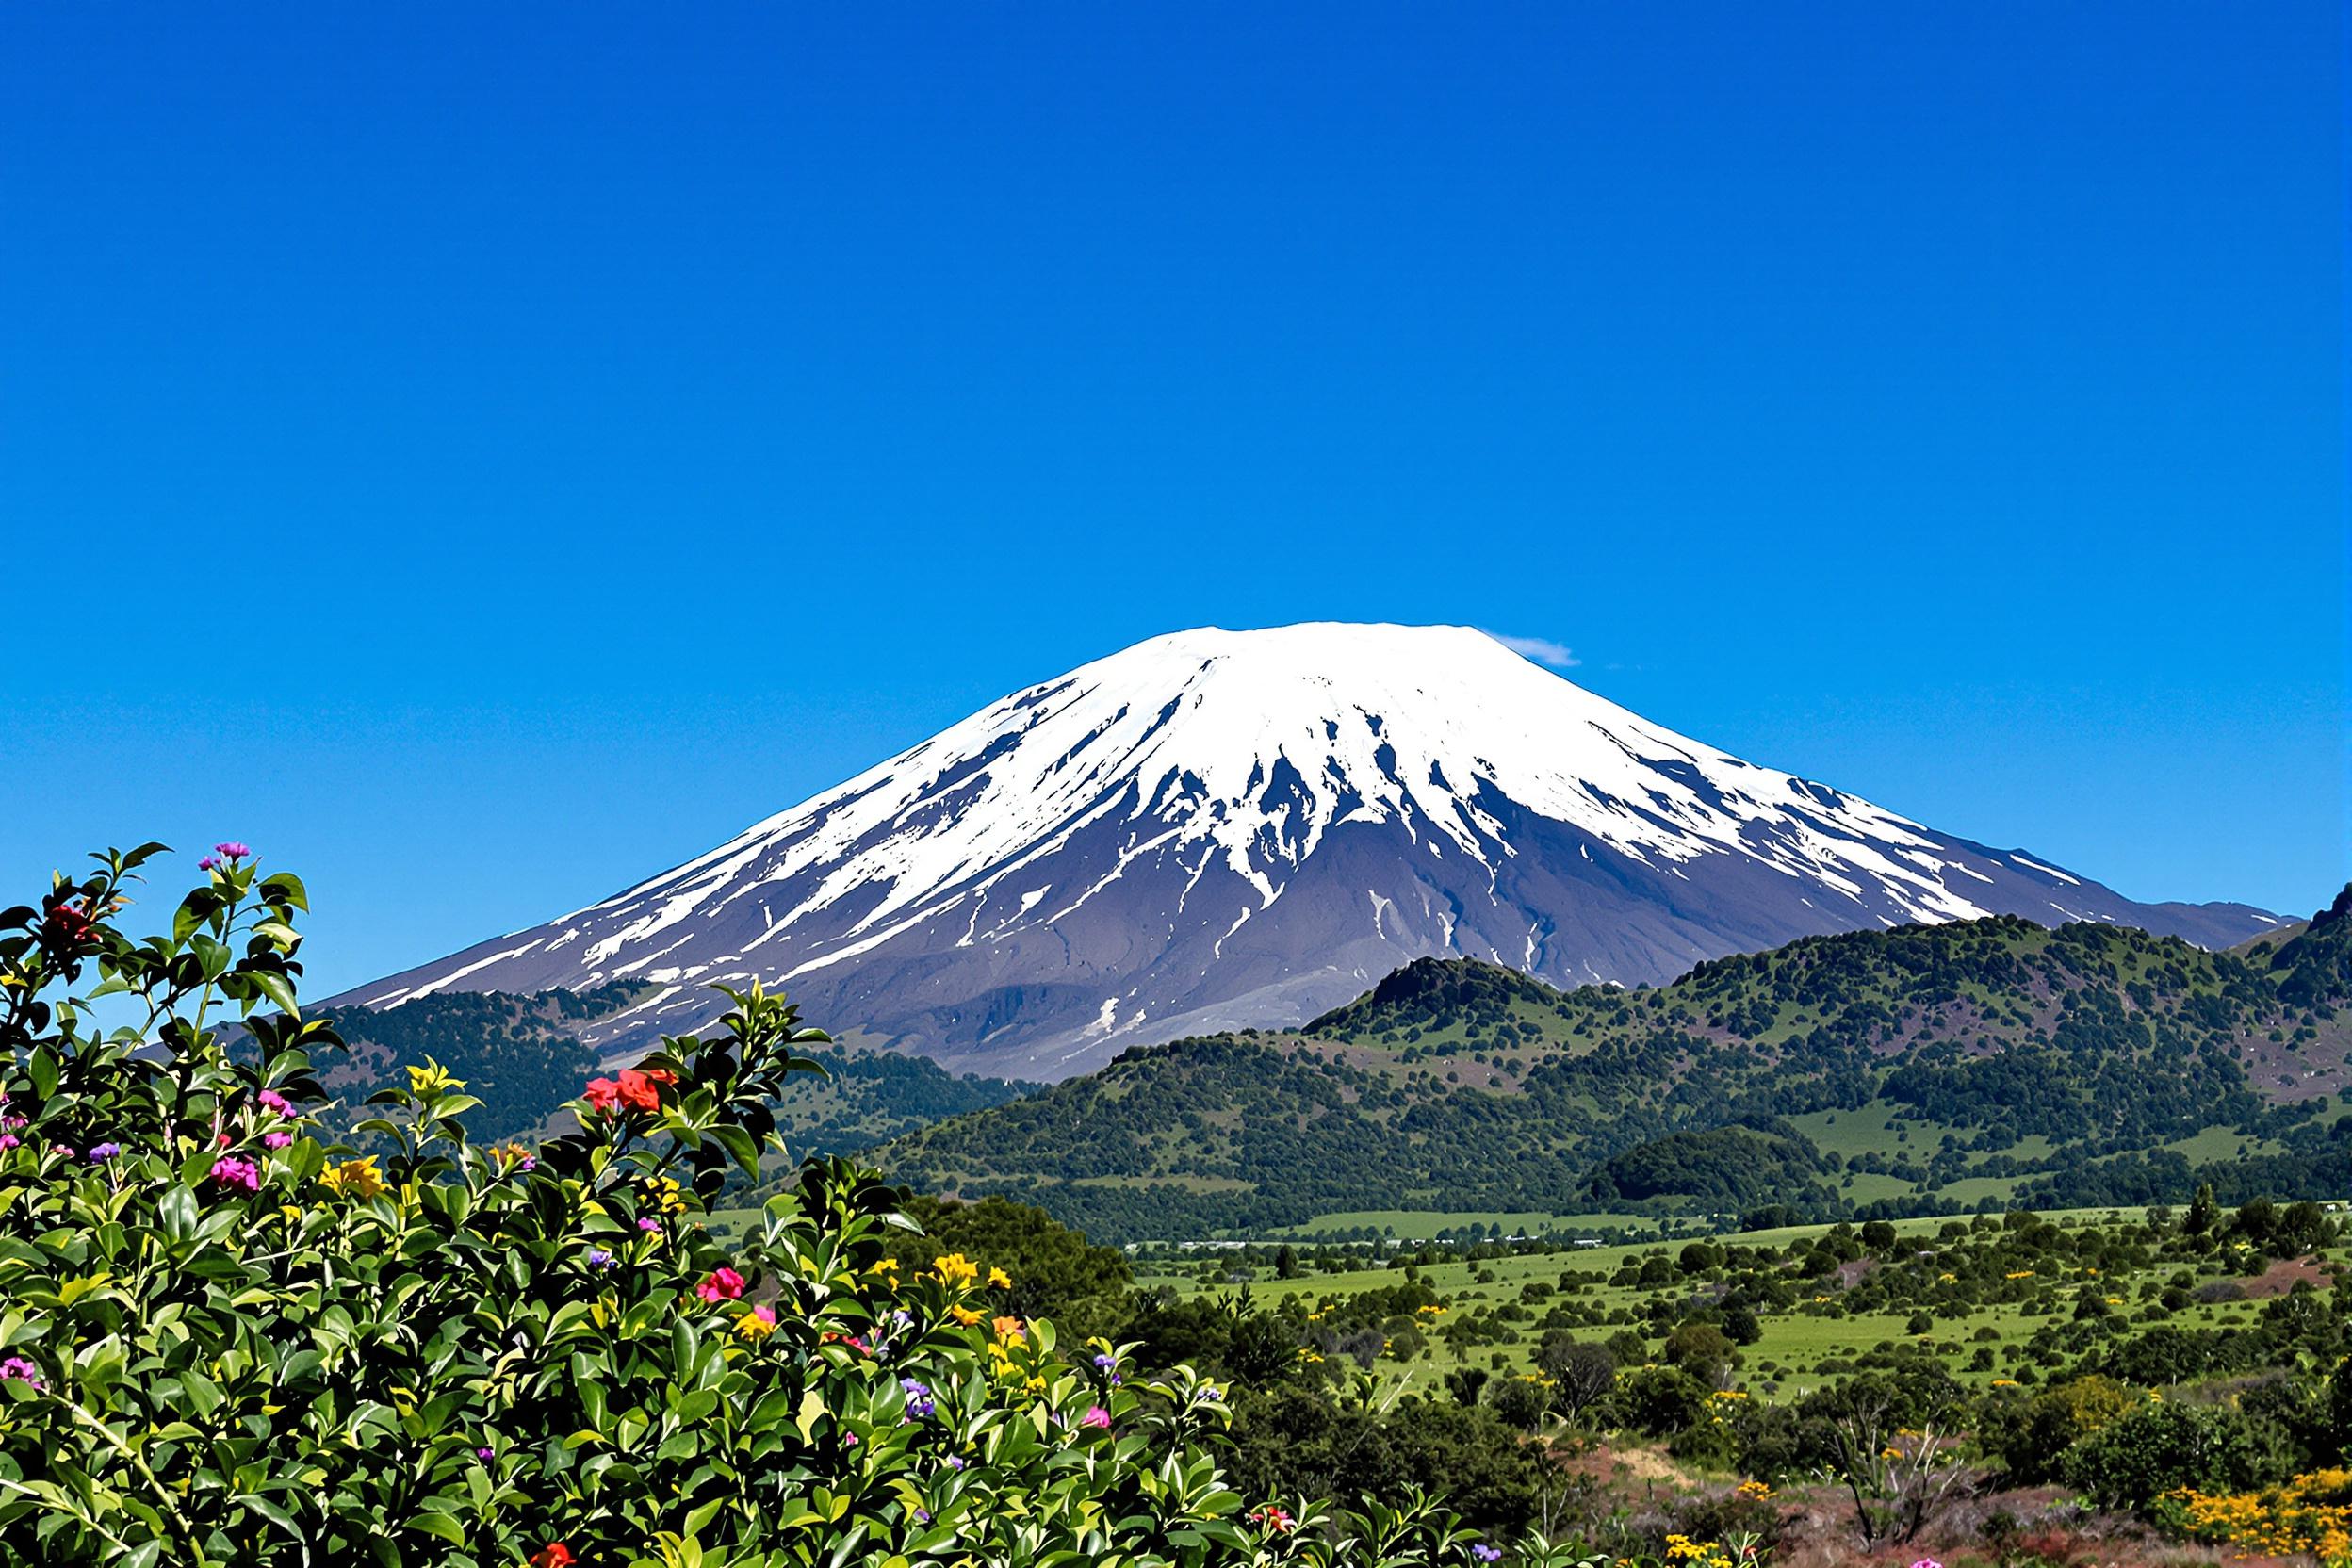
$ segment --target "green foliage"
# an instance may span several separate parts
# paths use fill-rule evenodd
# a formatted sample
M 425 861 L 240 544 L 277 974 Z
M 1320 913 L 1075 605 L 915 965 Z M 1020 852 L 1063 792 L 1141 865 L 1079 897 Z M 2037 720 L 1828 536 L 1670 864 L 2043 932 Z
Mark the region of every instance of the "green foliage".
M 1759 1126 L 1737 1125 L 1675 1134 L 1634 1147 L 1602 1163 L 1593 1173 L 1589 1191 L 1597 1205 L 1671 1196 L 1694 1200 L 1714 1210 L 1740 1210 L 1768 1200 L 1791 1200 L 1816 1207 L 1835 1206 L 1837 1197 L 1818 1180 L 1825 1167 L 1815 1148 L 1784 1122 L 1767 1119 Z
M 415 998 L 400 1007 L 380 1010 L 355 1005 L 321 1009 L 316 1016 L 340 1037 L 346 1049 L 321 1064 L 320 1082 L 341 1103 L 317 1110 L 320 1124 L 346 1133 L 368 1116 L 365 1100 L 377 1086 L 400 1080 L 406 1068 L 435 1061 L 467 1082 L 469 1093 L 482 1102 L 466 1115 L 468 1132 L 482 1142 L 535 1134 L 597 1069 L 595 1055 L 579 1040 L 574 1028 L 626 1004 L 636 988 L 614 984 L 585 994 L 557 990 L 528 997 L 493 993 L 435 992 Z
M 1147 1240 L 1302 1225 L 1325 1215 L 1380 1209 L 1579 1214 L 1591 1208 L 1764 1212 L 1777 1220 L 1872 1215 L 1858 1178 L 1893 1212 L 1954 1212 L 2019 1187 L 2043 1205 L 2184 1200 L 2198 1179 L 2215 1180 L 2232 1202 L 2262 1190 L 2308 1198 L 2352 1190 L 2352 1121 L 2322 1120 L 2311 1076 L 2352 1060 L 2352 1016 L 2336 975 L 2352 942 L 2352 918 L 2322 917 L 2310 930 L 2231 954 L 2124 928 L 2084 923 L 2051 931 L 2013 916 L 1805 939 L 1770 952 L 1709 962 L 1665 988 L 1552 989 L 1520 973 L 1471 960 L 1416 960 L 1295 1037 L 1249 1032 L 1130 1051 L 1099 1073 L 896 1140 L 876 1152 L 885 1167 L 917 1184 L 1018 1197 L 1109 1240 Z M 2267 1152 L 2203 1167 L 2165 1145 L 2220 1127 L 2263 1141 Z M 1830 1151 L 1815 1119 L 1858 1114 L 1886 1132 Z
M 970 1203 L 918 1195 L 906 1210 L 922 1226 L 923 1234 L 906 1238 L 898 1250 L 900 1257 L 915 1268 L 926 1266 L 942 1252 L 963 1252 L 984 1266 L 1003 1268 L 1013 1282 L 1004 1292 L 1004 1309 L 1021 1316 L 1051 1316 L 1065 1332 L 1119 1334 L 1125 1319 L 1132 1270 L 1122 1251 L 1091 1246 L 1082 1233 L 1060 1225 L 1041 1210 L 993 1197 Z
M 625 1006 L 650 988 L 615 983 L 582 994 L 558 989 L 527 996 L 453 991 L 430 992 L 385 1010 L 348 1004 L 319 1014 L 348 1048 L 320 1073 L 326 1088 L 351 1103 L 321 1112 L 322 1123 L 345 1132 L 366 1113 L 358 1105 L 378 1085 L 398 1080 L 406 1067 L 433 1060 L 466 1080 L 481 1105 L 466 1118 L 470 1134 L 486 1141 L 563 1129 L 562 1106 L 598 1065 L 576 1031 Z M 814 1154 L 852 1154 L 948 1118 L 1009 1102 L 1038 1086 L 950 1072 L 925 1056 L 823 1047 L 808 1054 L 823 1072 L 794 1075 L 774 1110 L 792 1159 L 779 1158 L 759 1197 L 789 1189 L 796 1180 L 795 1160 Z
M 514 1563 L 556 1546 L 595 1564 L 1025 1563 L 1232 1564 L 1290 1555 L 1291 1533 L 1250 1518 L 1205 1442 L 1229 1421 L 1223 1392 L 1186 1369 L 1148 1379 L 1102 1343 L 1069 1351 L 1053 1323 L 1003 1315 L 1004 1297 L 954 1251 L 918 1272 L 899 1257 L 916 1225 L 876 1178 L 839 1160 L 808 1162 L 739 1254 L 724 1252 L 696 1217 L 776 1135 L 772 1106 L 825 1037 L 755 986 L 708 1037 L 677 1038 L 571 1103 L 578 1129 L 532 1147 L 481 1148 L 462 1125 L 480 1102 L 442 1066 L 414 1063 L 360 1130 L 379 1150 L 364 1156 L 324 1141 L 315 1055 L 338 1049 L 333 1029 L 297 1010 L 299 880 L 260 874 L 239 845 L 178 906 L 169 933 L 137 941 L 113 923 L 148 845 L 0 918 L 0 1024 L 8 1141 L 0 1152 L 0 1541 L 30 1561 L 112 1564 Z M 1339 1516 L 1311 1543 L 1315 1561 L 1467 1562 L 1472 1536 L 1438 1504 L 1422 1497 Z M 253 1052 L 231 1055 L 220 1015 L 241 1021 Z
M 2058 1468 L 2063 1478 L 2108 1507 L 2146 1512 L 2163 1494 L 2182 1486 L 2209 1493 L 2240 1492 L 2286 1478 L 2292 1461 L 2254 1421 L 2234 1409 L 2156 1400 L 2145 1404 L 2082 1439 L 2062 1455 Z

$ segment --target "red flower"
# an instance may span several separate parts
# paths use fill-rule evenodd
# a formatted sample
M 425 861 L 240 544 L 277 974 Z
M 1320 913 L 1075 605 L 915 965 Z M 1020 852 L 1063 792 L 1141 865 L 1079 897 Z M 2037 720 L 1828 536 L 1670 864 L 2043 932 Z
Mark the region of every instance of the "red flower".
M 610 1113 L 618 1102 L 620 1092 L 619 1086 L 610 1079 L 599 1078 L 590 1081 L 584 1092 L 584 1097 L 595 1110 Z
M 644 1076 L 657 1083 L 664 1085 L 674 1085 L 677 1081 L 677 1074 L 669 1070 L 656 1069 L 644 1070 Z
M 744 1290 L 744 1280 L 738 1272 L 729 1267 L 723 1266 L 715 1270 L 696 1286 L 696 1293 L 706 1303 L 740 1298 Z
M 71 904 L 59 903 L 47 910 L 41 935 L 42 944 L 54 950 L 69 950 L 87 944 L 91 939 L 93 923 L 88 909 Z
M 645 1073 L 634 1070 L 624 1070 L 620 1074 L 617 1089 L 619 1099 L 634 1109 L 649 1112 L 658 1111 L 660 1103 L 660 1089 L 656 1081 Z
M 574 1555 L 566 1544 L 557 1543 L 547 1544 L 529 1559 L 530 1568 L 569 1568 L 575 1561 Z

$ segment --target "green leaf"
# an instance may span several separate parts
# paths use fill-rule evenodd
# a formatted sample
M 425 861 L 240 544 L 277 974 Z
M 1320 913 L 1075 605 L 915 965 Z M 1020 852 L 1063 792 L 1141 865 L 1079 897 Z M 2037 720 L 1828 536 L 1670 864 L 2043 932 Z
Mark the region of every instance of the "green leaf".
M 444 1513 L 426 1511 L 412 1516 L 407 1523 L 409 1528 L 442 1539 L 462 1546 L 467 1540 L 465 1530 L 458 1521 Z
M 194 1234 L 199 1220 L 194 1192 L 186 1185 L 176 1185 L 167 1190 L 157 1206 L 157 1220 L 167 1238 L 174 1242 L 187 1240 Z
M 290 1018 L 299 1018 L 299 1008 L 294 988 L 286 976 L 276 972 L 265 970 L 246 971 L 250 982 Z

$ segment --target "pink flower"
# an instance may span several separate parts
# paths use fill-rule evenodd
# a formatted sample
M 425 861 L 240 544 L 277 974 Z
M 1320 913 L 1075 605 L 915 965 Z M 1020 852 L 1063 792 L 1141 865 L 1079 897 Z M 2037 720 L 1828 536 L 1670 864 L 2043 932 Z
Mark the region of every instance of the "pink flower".
M 291 1118 L 295 1112 L 289 1101 L 275 1089 L 264 1089 L 259 1094 L 258 1101 L 262 1107 L 281 1117 Z
M 740 1298 L 744 1288 L 743 1277 L 731 1268 L 723 1266 L 713 1271 L 696 1286 L 696 1293 L 706 1303 Z
M 273 1150 L 286 1148 L 293 1140 L 291 1134 L 280 1131 L 265 1134 L 263 1143 L 269 1148 Z
M 1094 1405 L 1089 1407 L 1077 1424 L 1082 1428 L 1102 1429 L 1107 1429 L 1111 1425 L 1111 1416 L 1109 1411 L 1099 1405 Z
M 209 1171 L 214 1182 L 226 1188 L 239 1188 L 248 1193 L 257 1192 L 260 1184 L 260 1174 L 257 1165 L 250 1159 L 228 1157 L 216 1161 Z

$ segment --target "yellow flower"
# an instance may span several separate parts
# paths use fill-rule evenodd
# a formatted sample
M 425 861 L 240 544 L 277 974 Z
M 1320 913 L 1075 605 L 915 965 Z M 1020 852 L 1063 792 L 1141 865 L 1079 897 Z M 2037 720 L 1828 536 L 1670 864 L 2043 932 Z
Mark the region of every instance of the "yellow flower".
M 445 1090 L 456 1090 L 465 1088 L 464 1081 L 454 1079 L 445 1068 L 429 1058 L 423 1067 L 411 1065 L 406 1068 L 411 1092 L 417 1096 L 422 1097 Z
M 756 1342 L 775 1332 L 776 1326 L 772 1311 L 763 1316 L 762 1313 L 768 1309 L 755 1309 L 739 1316 L 734 1323 L 734 1331 L 738 1336 L 747 1341 Z
M 950 1308 L 950 1316 L 959 1324 L 968 1327 L 978 1325 L 983 1319 L 983 1315 L 974 1310 L 960 1306 Z
M 369 1155 L 342 1162 L 322 1172 L 319 1180 L 333 1193 L 372 1200 L 388 1189 L 377 1167 L 377 1156 Z
M 896 1284 L 899 1268 L 899 1261 L 892 1257 L 887 1257 L 879 1260 L 866 1271 L 872 1276 L 887 1276 L 891 1283 Z
M 1010 1289 L 1013 1282 L 1007 1273 L 1001 1267 L 992 1266 L 988 1272 L 988 1282 L 993 1289 Z
M 933 1262 L 932 1270 L 939 1280 L 951 1287 L 973 1282 L 978 1277 L 978 1267 L 961 1252 L 942 1254 Z

